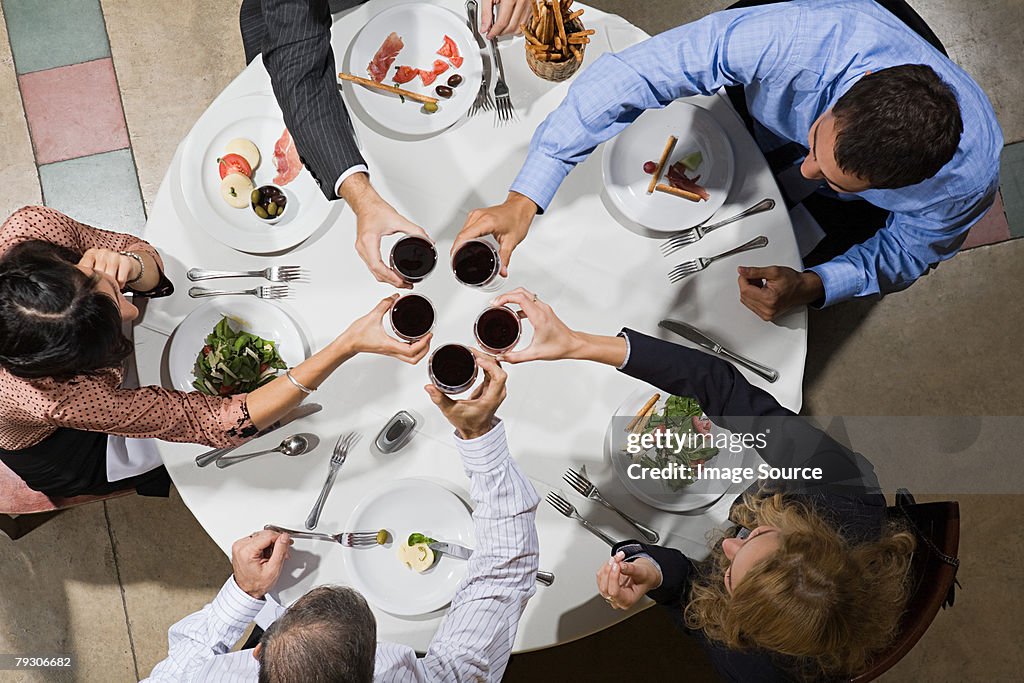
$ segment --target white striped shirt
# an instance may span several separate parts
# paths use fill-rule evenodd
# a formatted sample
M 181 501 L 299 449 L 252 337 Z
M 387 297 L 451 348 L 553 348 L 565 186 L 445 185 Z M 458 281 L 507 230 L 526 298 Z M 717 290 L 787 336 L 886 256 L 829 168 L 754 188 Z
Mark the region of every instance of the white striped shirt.
M 534 591 L 540 549 L 534 519 L 539 498 L 535 489 L 510 456 L 503 425 L 499 422 L 488 434 L 473 440 L 455 439 L 470 484 L 476 544 L 465 579 L 460 583 L 446 616 L 422 658 L 410 647 L 380 641 L 376 647 L 375 681 L 500 681 L 507 665 L 523 610 Z M 169 656 L 154 668 L 148 680 L 156 682 L 202 681 L 212 683 L 258 680 L 258 663 L 251 651 L 227 652 L 267 603 L 244 594 L 231 577 L 211 604 L 172 626 L 169 632 Z

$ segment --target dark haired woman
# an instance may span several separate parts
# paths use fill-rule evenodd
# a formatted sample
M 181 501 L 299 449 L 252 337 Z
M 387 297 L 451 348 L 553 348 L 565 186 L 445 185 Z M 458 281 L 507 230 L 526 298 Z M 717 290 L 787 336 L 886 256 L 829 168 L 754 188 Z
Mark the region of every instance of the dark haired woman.
M 429 336 L 412 345 L 396 341 L 385 333 L 380 323 L 394 298 L 385 299 L 317 353 L 269 383 L 248 394 L 218 397 L 168 390 L 160 387 L 122 388 L 123 362 L 131 353 L 131 343 L 122 335 L 122 324 L 137 317 L 139 311 L 122 294 L 127 289 L 139 296 L 167 296 L 173 289 L 162 273 L 162 261 L 153 247 L 134 236 L 94 229 L 46 207 L 26 207 L 12 214 L 0 229 L 0 459 L 32 488 L 52 496 L 100 494 L 134 485 L 139 492 L 165 496 L 170 482 L 162 468 L 125 478 L 112 476 L 112 436 L 197 443 L 217 447 L 238 445 L 285 416 L 344 362 L 362 351 L 387 355 L 416 364 L 429 349 Z
M 886 518 L 886 503 L 871 464 L 779 405 L 771 395 L 751 385 L 727 361 L 626 329 L 615 338 L 571 331 L 537 296 L 520 289 L 497 298 L 496 304 L 515 303 L 524 310 L 534 329 L 534 340 L 525 350 L 498 357 L 507 362 L 568 359 L 589 360 L 607 364 L 675 395 L 695 397 L 711 420 L 737 434 L 765 435 L 765 447 L 757 450 L 771 467 L 821 468 L 821 480 L 775 482 L 749 490 L 735 502 L 729 517 L 737 526 L 713 548 L 709 559 L 697 563 L 675 549 L 629 541 L 618 544 L 597 573 L 598 591 L 613 608 L 628 609 L 645 595 L 670 608 L 682 628 L 700 640 L 723 677 L 741 682 L 850 678 L 892 642 L 907 601 L 907 575 L 916 538 Z

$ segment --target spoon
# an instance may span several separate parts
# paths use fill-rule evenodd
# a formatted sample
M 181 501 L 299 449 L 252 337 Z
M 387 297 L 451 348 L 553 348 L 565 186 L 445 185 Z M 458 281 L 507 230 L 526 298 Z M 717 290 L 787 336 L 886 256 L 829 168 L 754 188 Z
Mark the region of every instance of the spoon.
M 297 456 L 306 452 L 309 448 L 309 442 L 303 435 L 293 435 L 284 439 L 276 448 L 245 454 L 230 456 L 222 456 L 216 462 L 217 468 L 225 468 L 243 461 L 262 455 L 270 453 L 278 452 L 288 456 Z

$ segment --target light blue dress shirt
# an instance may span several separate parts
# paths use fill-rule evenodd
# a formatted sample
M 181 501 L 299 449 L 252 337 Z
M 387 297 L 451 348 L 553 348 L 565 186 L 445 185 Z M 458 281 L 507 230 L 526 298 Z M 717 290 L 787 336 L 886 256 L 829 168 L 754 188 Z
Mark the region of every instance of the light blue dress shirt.
M 807 145 L 811 126 L 865 73 L 903 64 L 929 65 L 956 94 L 965 128 L 955 157 L 932 178 L 913 186 L 890 190 L 869 190 L 855 195 L 891 212 L 887 225 L 874 236 L 827 263 L 811 268 L 823 279 L 827 305 L 855 297 L 902 290 L 941 261 L 952 257 L 960 248 L 970 227 L 990 208 L 997 190 L 1002 134 L 989 100 L 970 76 L 873 0 L 795 0 L 787 3 L 719 12 L 655 36 L 619 53 L 603 55 L 578 76 L 561 105 L 546 118 L 533 137 L 527 159 L 511 188 L 546 209 L 565 176 L 600 144 L 620 132 L 646 109 L 661 108 L 680 97 L 711 94 L 728 85 L 744 85 L 749 111 L 758 122 L 781 139 Z

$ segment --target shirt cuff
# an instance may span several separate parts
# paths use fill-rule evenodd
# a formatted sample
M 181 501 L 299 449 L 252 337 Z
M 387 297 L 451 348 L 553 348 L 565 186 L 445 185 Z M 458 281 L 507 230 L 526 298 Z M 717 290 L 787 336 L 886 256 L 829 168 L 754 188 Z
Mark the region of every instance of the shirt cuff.
M 511 186 L 510 191 L 516 192 L 530 198 L 538 207 L 538 213 L 544 213 L 547 209 L 561 183 L 567 175 L 569 170 L 565 163 L 542 153 L 538 151 L 530 151 L 519 173 Z
M 854 298 L 864 289 L 866 282 L 865 275 L 861 269 L 846 261 L 835 259 L 806 270 L 816 273 L 822 281 L 825 293 L 824 302 L 814 307 L 823 308 Z
M 482 436 L 467 440 L 455 435 L 456 446 L 462 459 L 465 469 L 469 472 L 476 472 L 481 473 L 491 471 L 508 459 L 509 454 L 503 422 L 498 420 L 489 432 Z
M 342 173 L 341 174 L 334 185 L 336 196 L 340 198 L 341 196 L 340 190 L 342 183 L 352 175 L 356 173 L 364 173 L 368 174 L 368 167 L 362 163 L 349 168 Z
M 623 361 L 616 369 L 622 371 L 628 364 L 630 359 L 631 351 L 631 343 L 628 335 L 624 330 L 619 332 L 617 336 L 621 337 L 625 340 L 626 344 L 626 352 L 625 357 Z
M 252 622 L 265 605 L 266 601 L 262 599 L 256 599 L 246 593 L 240 588 L 232 575 L 226 582 L 211 605 L 211 611 L 226 623 L 234 623 L 242 626 L 243 628 Z

